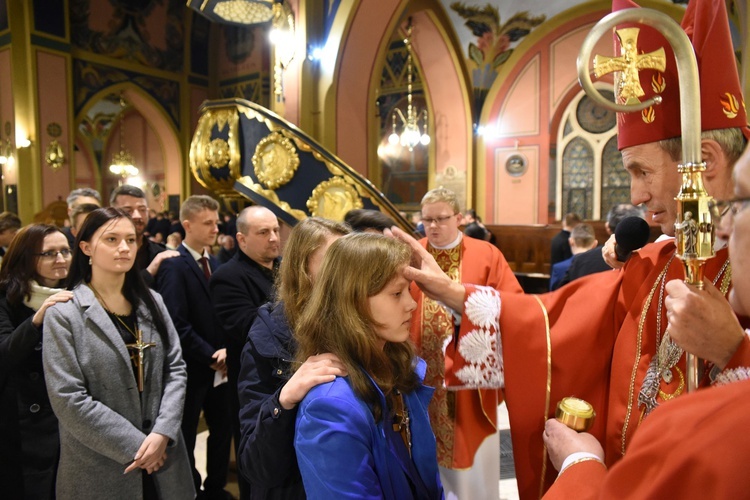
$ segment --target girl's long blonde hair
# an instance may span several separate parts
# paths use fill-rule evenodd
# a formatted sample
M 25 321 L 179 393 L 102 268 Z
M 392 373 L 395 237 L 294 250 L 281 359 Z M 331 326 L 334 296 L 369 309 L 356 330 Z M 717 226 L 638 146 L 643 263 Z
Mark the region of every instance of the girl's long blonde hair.
M 285 245 L 283 256 L 279 272 L 276 279 L 277 299 L 284 303 L 284 312 L 290 328 L 294 327 L 304 305 L 309 298 L 312 291 L 312 281 L 307 266 L 310 256 L 332 236 L 343 236 L 350 233 L 348 226 L 342 223 L 315 217 L 302 220 L 293 228 Z
M 330 352 L 337 356 L 347 368 L 354 392 L 369 404 L 377 422 L 381 419 L 384 412 L 376 389 L 362 370 L 369 374 L 389 401 L 393 396 L 394 389 L 409 393 L 419 384 L 414 369 L 416 360 L 413 344 L 409 341 L 401 343 L 386 343 L 384 349 L 375 329 L 378 325 L 371 314 L 368 299 L 383 290 L 410 262 L 411 250 L 406 244 L 392 238 L 370 233 L 359 233 L 340 238 L 329 247 L 309 300 L 297 322 L 294 334 L 298 344 L 296 358 L 301 362 L 318 353 Z

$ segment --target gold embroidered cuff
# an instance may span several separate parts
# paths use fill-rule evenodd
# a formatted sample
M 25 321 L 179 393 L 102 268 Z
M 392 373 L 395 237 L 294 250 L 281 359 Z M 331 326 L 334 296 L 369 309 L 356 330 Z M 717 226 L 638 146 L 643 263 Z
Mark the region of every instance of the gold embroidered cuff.
M 570 428 L 578 432 L 586 431 L 591 428 L 596 414 L 592 406 L 587 401 L 572 397 L 565 397 L 558 403 L 555 415 L 556 419 Z

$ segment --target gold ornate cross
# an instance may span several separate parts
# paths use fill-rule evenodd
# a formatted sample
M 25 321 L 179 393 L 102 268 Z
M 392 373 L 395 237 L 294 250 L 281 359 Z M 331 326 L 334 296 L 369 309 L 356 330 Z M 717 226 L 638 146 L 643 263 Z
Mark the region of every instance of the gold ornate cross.
M 135 343 L 125 344 L 128 349 L 133 351 L 132 355 L 137 371 L 137 380 L 139 392 L 143 392 L 144 382 L 144 358 L 145 350 L 156 345 L 154 342 L 146 343 L 142 342 L 142 331 L 138 328 L 135 335 L 136 341 Z
M 621 57 L 609 57 L 596 55 L 594 59 L 594 74 L 598 78 L 611 72 L 621 72 L 616 87 L 619 99 L 627 104 L 640 103 L 639 97 L 646 95 L 639 82 L 639 70 L 648 69 L 655 69 L 662 72 L 666 69 L 666 59 L 664 47 L 647 54 L 638 54 L 637 42 L 640 28 L 624 28 L 615 31 L 621 45 Z

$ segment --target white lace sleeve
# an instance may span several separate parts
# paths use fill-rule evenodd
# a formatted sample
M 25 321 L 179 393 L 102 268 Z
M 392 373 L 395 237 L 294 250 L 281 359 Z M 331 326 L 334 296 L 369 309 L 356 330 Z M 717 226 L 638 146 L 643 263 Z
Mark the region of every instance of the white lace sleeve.
M 477 286 L 473 292 L 467 296 L 464 306 L 465 317 L 470 321 L 471 330 L 458 339 L 458 351 L 467 364 L 456 372 L 457 378 L 466 386 L 462 388 L 504 388 L 504 376 L 501 339 L 499 333 L 499 317 L 501 309 L 501 301 L 499 293 L 492 287 Z

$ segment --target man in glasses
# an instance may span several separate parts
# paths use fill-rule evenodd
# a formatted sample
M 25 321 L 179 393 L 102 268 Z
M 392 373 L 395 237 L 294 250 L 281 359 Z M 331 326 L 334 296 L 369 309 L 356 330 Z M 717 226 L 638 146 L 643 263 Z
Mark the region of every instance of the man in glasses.
M 446 362 L 455 354 L 455 344 L 450 344 L 460 326 L 460 315 L 422 294 L 418 287 L 412 286 L 412 293 L 418 305 L 412 319 L 412 336 L 420 356 L 427 361 L 425 384 L 436 388 L 429 410 L 431 423 L 436 436 L 441 478 L 447 497 L 452 494 L 459 498 L 484 498 L 487 494 L 487 485 L 493 485 L 496 489 L 499 482 L 499 434 L 497 430 L 497 406 L 502 400 L 498 389 L 471 389 L 456 391 L 445 391 L 443 378 Z M 455 193 L 445 188 L 436 188 L 425 194 L 421 202 L 421 211 L 426 237 L 419 241 L 440 265 L 443 271 L 454 281 L 475 283 L 518 294 L 522 290 L 501 252 L 488 242 L 466 237 L 460 230 L 462 216 Z
M 557 402 L 572 395 L 590 402 L 597 415 L 590 432 L 604 448 L 603 463 L 611 467 L 625 455 L 629 444 L 653 409 L 686 393 L 684 349 L 721 370 L 738 366 L 750 359 L 750 343 L 726 307 L 720 318 L 715 305 L 728 290 L 732 275 L 725 248 L 717 248 L 716 257 L 706 262 L 707 292 L 696 297 L 689 306 L 697 313 L 686 325 L 672 324 L 667 312 L 666 293 L 678 298 L 671 281 L 684 279 L 684 268 L 676 256 L 674 240 L 648 245 L 632 255 L 620 272 L 595 274 L 573 282 L 553 293 L 537 296 L 509 294 L 482 287 L 459 287 L 438 275 L 411 274 L 431 296 L 464 313 L 457 341 L 459 354 L 444 373 L 447 384 L 463 385 L 471 373 L 485 369 L 485 365 L 502 366 L 511 425 L 520 498 L 535 498 L 553 482 L 556 474 L 542 440 L 545 416 L 553 416 Z M 682 26 L 691 39 L 699 64 L 702 124 L 701 152 L 707 165 L 703 180 L 709 194 L 718 199 L 732 198 L 732 169 L 750 136 L 731 41 L 725 3 L 721 0 L 695 0 L 689 3 Z M 646 205 L 651 221 L 659 225 L 665 234 L 674 235 L 677 210 L 675 199 L 682 180 L 677 168 L 681 155 L 678 77 L 673 56 L 667 56 L 665 68 L 640 70 L 637 83 L 646 91 L 645 99 L 659 93 L 663 103 L 644 112 L 618 114 L 618 145 L 631 180 L 631 203 Z M 640 26 L 636 52 L 648 54 L 669 45 L 659 30 Z M 615 0 L 613 10 L 639 7 L 628 0 Z M 735 325 L 716 336 L 718 322 L 733 321 Z M 490 348 L 478 348 L 480 338 Z

